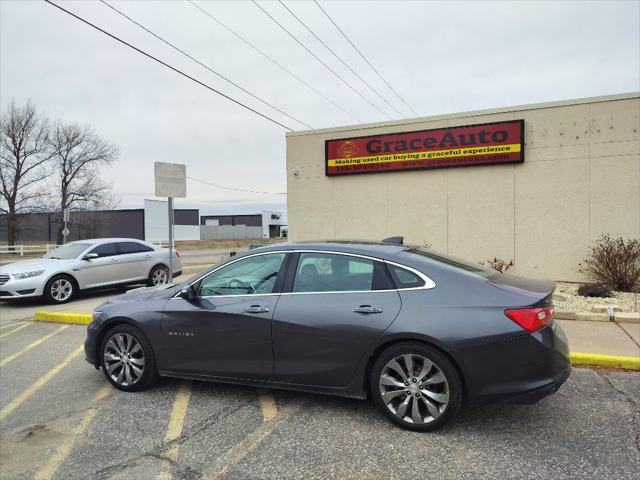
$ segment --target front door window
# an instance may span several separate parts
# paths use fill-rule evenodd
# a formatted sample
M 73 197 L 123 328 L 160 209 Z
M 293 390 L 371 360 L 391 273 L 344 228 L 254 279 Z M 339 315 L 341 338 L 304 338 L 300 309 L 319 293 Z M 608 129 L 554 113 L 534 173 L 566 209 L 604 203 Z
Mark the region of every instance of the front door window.
M 217 296 L 264 294 L 272 293 L 285 257 L 285 253 L 274 253 L 244 258 L 232 263 L 213 272 L 201 280 L 197 294 L 202 297 Z

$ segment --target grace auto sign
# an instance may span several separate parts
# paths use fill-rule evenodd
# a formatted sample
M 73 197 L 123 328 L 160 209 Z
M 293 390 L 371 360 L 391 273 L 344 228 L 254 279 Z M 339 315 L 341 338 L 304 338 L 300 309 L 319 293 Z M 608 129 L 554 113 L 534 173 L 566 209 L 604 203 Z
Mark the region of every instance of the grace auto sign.
M 515 120 L 466 126 L 348 138 L 327 140 L 325 144 L 325 172 L 328 177 L 349 174 L 431 169 L 435 168 L 512 163 L 524 162 L 524 120 Z

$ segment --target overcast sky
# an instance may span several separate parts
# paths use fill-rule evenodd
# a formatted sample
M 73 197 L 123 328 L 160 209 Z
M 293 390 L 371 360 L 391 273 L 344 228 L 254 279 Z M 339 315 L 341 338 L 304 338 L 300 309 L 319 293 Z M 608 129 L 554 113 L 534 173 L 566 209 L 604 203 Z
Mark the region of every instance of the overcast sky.
M 186 163 L 188 175 L 202 180 L 245 189 L 273 192 L 286 192 L 285 157 L 285 130 L 138 54 L 44 2 L 0 0 L 0 100 L 3 111 L 12 98 L 20 105 L 30 98 L 39 110 L 53 119 L 92 124 L 100 135 L 120 146 L 121 156 L 116 165 L 104 173 L 122 199 L 121 207 L 140 207 L 144 198 L 153 198 L 153 161 Z M 640 9 L 638 1 L 568 2 L 442 2 L 320 1 L 321 5 L 392 86 L 420 116 L 627 92 L 640 90 Z M 256 45 L 343 108 L 351 117 L 268 61 L 186 1 L 119 1 L 112 4 L 140 23 L 246 89 L 314 128 L 347 125 L 388 119 L 329 72 L 250 1 L 223 2 L 198 0 L 197 4 Z M 298 131 L 307 128 L 257 101 L 162 43 L 100 2 L 91 0 L 57 3 L 208 84 Z M 294 1 L 285 4 L 389 102 L 407 116 L 414 116 L 369 68 L 313 2 Z M 176 206 L 200 206 L 202 213 L 238 213 L 285 207 L 286 196 L 231 192 L 188 181 L 188 199 L 176 201 Z M 400 116 L 374 94 L 320 44 L 279 2 L 260 2 L 264 8 L 361 93 L 393 119 Z

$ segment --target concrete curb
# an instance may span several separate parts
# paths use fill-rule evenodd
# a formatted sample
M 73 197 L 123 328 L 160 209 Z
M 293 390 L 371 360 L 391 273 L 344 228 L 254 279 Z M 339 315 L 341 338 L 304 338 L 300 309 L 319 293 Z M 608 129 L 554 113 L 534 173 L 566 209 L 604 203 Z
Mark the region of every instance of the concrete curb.
M 588 353 L 570 352 L 570 358 L 572 365 L 577 365 L 598 366 L 612 368 L 616 368 L 628 370 L 640 371 L 640 358 L 623 356 L 596 354 Z
M 83 325 L 88 325 L 92 320 L 92 315 L 90 314 L 71 313 L 63 312 L 37 311 L 33 319 L 40 322 L 59 323 Z
M 554 318 L 561 320 L 595 321 L 598 322 L 609 322 L 611 321 L 609 317 L 606 313 L 590 312 L 569 312 L 557 310 L 554 313 Z M 640 323 L 640 313 L 636 312 L 617 312 L 616 310 L 614 320 L 620 323 Z

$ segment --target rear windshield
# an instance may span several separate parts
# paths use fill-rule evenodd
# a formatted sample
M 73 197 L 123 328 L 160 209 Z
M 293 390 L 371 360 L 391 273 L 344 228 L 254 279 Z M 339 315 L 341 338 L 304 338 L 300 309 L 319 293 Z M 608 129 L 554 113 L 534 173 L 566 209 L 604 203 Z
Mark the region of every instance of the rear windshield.
M 65 259 L 72 259 L 77 257 L 78 255 L 91 246 L 91 244 L 85 243 L 67 243 L 50 251 L 44 255 L 44 258 Z
M 425 257 L 438 262 L 443 263 L 451 267 L 484 277 L 489 277 L 499 272 L 491 268 L 483 266 L 479 264 L 459 258 L 431 250 L 427 250 L 420 247 L 414 247 L 406 251 L 408 253 Z

